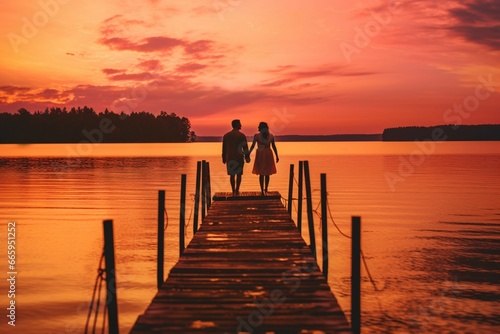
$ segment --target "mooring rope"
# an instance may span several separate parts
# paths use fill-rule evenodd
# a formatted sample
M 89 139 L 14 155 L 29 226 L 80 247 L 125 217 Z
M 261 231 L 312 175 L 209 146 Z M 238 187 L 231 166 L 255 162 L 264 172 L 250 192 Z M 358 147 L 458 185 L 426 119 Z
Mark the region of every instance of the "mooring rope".
M 364 267 L 366 271 L 368 277 L 375 291 L 381 291 L 376 285 L 375 281 L 372 276 L 367 263 L 364 253 L 362 249 L 360 249 L 360 252 Z M 345 237 L 352 240 L 352 236 L 350 236 L 343 232 L 338 226 L 335 221 L 331 210 L 329 201 L 328 196 L 328 192 L 327 195 L 327 201 L 326 199 L 327 206 L 327 210 L 329 214 L 330 219 L 332 223 L 340 234 Z
M 366 258 L 362 250 L 360 250 L 362 261 L 368 277 L 375 291 L 383 291 L 378 288 L 374 279 L 370 271 L 367 263 Z M 349 239 L 352 239 L 352 237 L 343 232 L 337 224 L 334 219 L 328 198 L 328 192 L 327 195 L 327 209 L 330 220 L 338 232 L 343 236 Z M 317 216 L 321 221 L 322 217 L 319 210 L 321 203 L 320 201 L 317 206 L 312 210 Z M 320 223 L 317 230 L 321 231 L 321 225 Z M 319 189 L 315 189 L 311 191 L 314 192 L 320 191 Z M 288 200 L 282 196 L 282 198 L 286 203 Z M 292 198 L 293 201 L 298 200 L 298 198 Z M 307 197 L 303 197 L 303 200 L 308 198 Z M 298 213 L 298 209 L 296 212 Z
M 191 219 L 193 211 L 194 211 L 195 199 L 195 195 L 191 193 L 190 195 L 192 202 L 192 204 L 188 219 L 185 222 L 185 230 L 184 232 L 186 238 L 187 236 L 187 234 L 188 228 L 190 224 Z
M 105 333 L 106 323 L 108 307 L 107 308 L 108 304 L 109 303 L 105 303 L 104 310 L 102 325 L 102 327 L 101 334 L 104 334 Z
M 95 333 L 97 325 L 96 326 L 99 313 L 100 301 L 100 297 L 102 288 L 102 284 L 105 278 L 104 279 L 105 268 L 103 267 L 103 263 L 105 258 L 105 254 L 103 250 L 99 263 L 98 272 L 95 282 L 92 295 L 92 299 L 90 304 L 85 326 L 84 333 L 87 334 L 89 330 L 89 324 L 91 320 L 93 312 L 94 310 L 94 318 L 92 330 L 92 333 Z M 103 318 L 106 318 L 107 307 L 105 307 L 104 312 Z M 97 293 L 97 299 L 95 298 Z M 104 332 L 104 325 L 103 330 Z

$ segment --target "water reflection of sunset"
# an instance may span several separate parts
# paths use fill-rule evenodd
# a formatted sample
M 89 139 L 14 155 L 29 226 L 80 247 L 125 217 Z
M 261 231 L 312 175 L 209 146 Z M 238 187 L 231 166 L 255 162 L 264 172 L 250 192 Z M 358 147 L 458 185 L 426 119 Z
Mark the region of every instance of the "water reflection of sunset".
M 474 143 L 450 142 L 436 143 L 436 152 L 428 156 L 410 172 L 400 173 L 401 160 L 409 160 L 416 143 L 351 142 L 319 143 L 277 143 L 280 154 L 278 173 L 271 178 L 270 189 L 287 194 L 289 164 L 305 159 L 310 160 L 314 208 L 319 204 L 319 173 L 327 173 L 329 201 L 336 224 L 344 232 L 350 235 L 350 216 L 361 215 L 363 225 L 363 250 L 379 291 L 375 291 L 367 279 L 363 284 L 363 316 L 373 331 L 404 331 L 417 326 L 427 332 L 441 332 L 443 327 L 488 329 L 489 323 L 478 319 L 490 319 L 497 307 L 481 296 L 495 296 L 495 286 L 487 279 L 493 274 L 490 254 L 498 241 L 494 233 L 498 228 L 500 185 L 499 174 L 500 164 L 498 143 Z M 51 151 L 49 145 L 22 146 L 25 158 L 0 158 L 2 199 L 0 203 L 0 220 L 16 220 L 19 225 L 19 262 L 23 279 L 20 301 L 24 306 L 22 313 L 26 319 L 18 327 L 28 334 L 36 322 L 36 328 L 55 331 L 71 325 L 79 331 L 83 326 L 102 248 L 102 219 L 114 219 L 120 323 L 124 331 L 130 329 L 137 316 L 144 311 L 156 291 L 156 245 L 157 191 L 165 188 L 169 223 L 166 233 L 166 273 L 177 260 L 180 174 L 187 173 L 187 217 L 191 217 L 187 231 L 187 241 L 192 237 L 192 209 L 196 160 L 207 159 L 211 166 L 213 192 L 229 190 L 229 181 L 220 157 L 220 143 L 195 143 L 191 144 L 96 144 L 95 156 L 70 159 L 65 158 L 65 144 L 55 145 L 64 154 L 41 157 L 43 152 Z M 329 283 L 344 310 L 349 311 L 350 240 L 340 235 L 333 225 L 329 225 L 331 259 Z M 241 191 L 258 190 L 258 177 L 250 172 L 251 164 L 245 167 Z M 400 175 L 404 180 L 396 183 L 392 191 L 384 174 L 389 172 Z M 452 318 L 451 314 L 462 314 L 466 322 Z M 479 318 L 467 313 L 466 309 L 476 310 Z M 155 152 L 159 156 L 144 157 L 144 152 Z M 447 307 L 437 309 L 436 298 Z M 304 214 L 304 239 L 308 237 Z M 425 319 L 433 311 L 432 323 Z M 15 152 L 17 145 L 5 145 Z M 482 281 L 473 281 L 478 274 Z M 380 302 L 385 313 L 380 312 Z
M 139 144 L 92 144 L 88 143 L 72 144 L 5 144 L 1 145 L 0 157 L 10 158 L 15 157 L 50 157 L 79 159 L 89 157 L 131 157 L 194 156 L 219 156 L 222 148 L 215 143 L 200 142 L 198 143 L 161 143 Z M 278 138 L 280 153 L 290 156 L 301 156 L 305 151 L 309 155 L 326 155 L 330 154 L 339 155 L 415 155 L 428 156 L 436 154 L 495 154 L 500 152 L 500 142 L 460 142 L 450 141 L 446 142 L 430 141 L 398 142 L 280 142 Z

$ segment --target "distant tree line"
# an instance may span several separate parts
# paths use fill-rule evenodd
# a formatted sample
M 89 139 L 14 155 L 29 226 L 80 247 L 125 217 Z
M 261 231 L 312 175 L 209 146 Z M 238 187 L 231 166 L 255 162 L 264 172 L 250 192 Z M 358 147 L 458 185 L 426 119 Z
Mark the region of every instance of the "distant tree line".
M 495 141 L 500 140 L 500 125 L 490 124 L 483 125 L 442 125 L 429 127 L 417 126 L 406 127 L 390 128 L 384 130 L 382 136 L 382 141 L 412 141 L 416 140 L 453 141 Z
M 165 142 L 188 142 L 195 141 L 196 135 L 191 129 L 190 121 L 184 117 L 180 117 L 173 113 L 169 114 L 163 111 L 157 116 L 147 112 L 133 112 L 129 114 L 121 113 L 119 114 L 106 110 L 97 114 L 92 108 L 86 107 L 71 108 L 68 112 L 67 108 L 48 108 L 43 112 L 39 111 L 32 113 L 22 107 L 16 114 L 0 113 L 0 143 L 77 143 L 83 141 L 98 143 Z

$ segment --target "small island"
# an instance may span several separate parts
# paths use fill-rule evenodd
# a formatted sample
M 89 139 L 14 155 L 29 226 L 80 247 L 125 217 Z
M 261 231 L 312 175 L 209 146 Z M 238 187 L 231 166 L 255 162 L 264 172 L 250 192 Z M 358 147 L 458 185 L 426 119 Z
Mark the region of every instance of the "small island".
M 420 126 L 399 127 L 395 128 L 388 128 L 383 131 L 382 137 L 382 141 L 413 141 L 417 140 L 422 141 L 426 140 L 441 141 L 496 141 L 500 140 L 500 124 L 483 124 L 481 125 L 441 125 L 428 127 Z

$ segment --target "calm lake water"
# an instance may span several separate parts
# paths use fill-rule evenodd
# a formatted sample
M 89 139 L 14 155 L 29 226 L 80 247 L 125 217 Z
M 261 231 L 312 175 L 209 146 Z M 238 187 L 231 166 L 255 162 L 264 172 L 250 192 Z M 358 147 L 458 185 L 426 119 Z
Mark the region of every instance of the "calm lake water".
M 270 189 L 287 194 L 289 164 L 308 159 L 311 169 L 314 208 L 319 204 L 319 174 L 327 173 L 329 200 L 335 222 L 342 231 L 349 235 L 351 215 L 362 216 L 362 247 L 372 282 L 363 268 L 362 295 L 362 333 L 491 333 L 500 331 L 500 262 L 500 142 L 458 142 L 428 143 L 424 146 L 413 143 L 355 142 L 323 142 L 319 143 L 277 143 L 281 158 L 277 175 L 271 177 Z M 166 190 L 169 222 L 166 245 L 166 274 L 178 259 L 178 229 L 180 177 L 185 172 L 188 182 L 188 217 L 192 214 L 195 171 L 197 160 L 207 159 L 211 166 L 213 191 L 228 191 L 229 183 L 220 156 L 220 143 L 191 143 L 193 144 L 9 145 L 0 145 L 0 176 L 1 269 L 7 279 L 7 222 L 16 222 L 17 261 L 16 300 L 16 328 L 7 325 L 8 287 L 6 279 L 0 279 L 1 333 L 83 333 L 103 245 L 102 220 L 114 219 L 120 329 L 126 334 L 156 293 L 156 237 L 157 193 L 160 188 Z M 329 222 L 330 265 L 329 284 L 343 309 L 350 318 L 350 241 Z M 251 174 L 251 166 L 246 166 L 241 191 L 258 190 L 258 177 Z M 319 217 L 315 215 L 315 226 L 319 234 Z M 192 238 L 190 221 L 186 240 Z

